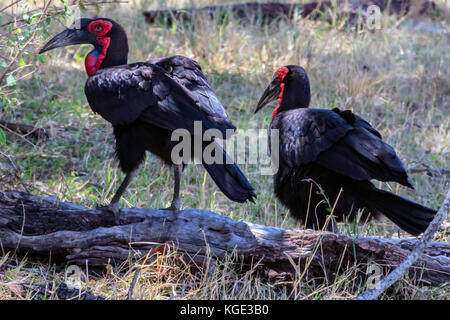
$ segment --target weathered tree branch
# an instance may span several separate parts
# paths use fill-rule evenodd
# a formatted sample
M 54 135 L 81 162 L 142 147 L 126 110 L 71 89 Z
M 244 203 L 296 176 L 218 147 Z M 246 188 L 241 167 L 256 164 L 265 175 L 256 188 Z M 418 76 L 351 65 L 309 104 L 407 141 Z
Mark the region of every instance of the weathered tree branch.
M 436 4 L 432 1 L 424 0 L 417 1 L 405 0 L 343 0 L 335 2 L 331 1 L 312 1 L 308 3 L 266 3 L 252 2 L 228 5 L 210 6 L 199 8 L 191 8 L 160 10 L 152 10 L 143 12 L 147 22 L 151 24 L 157 22 L 162 22 L 170 26 L 178 20 L 185 21 L 191 21 L 197 15 L 225 17 L 231 12 L 235 17 L 244 22 L 253 21 L 257 18 L 267 22 L 282 18 L 293 19 L 298 13 L 303 17 L 319 18 L 330 12 L 335 12 L 338 16 L 350 18 L 350 23 L 355 23 L 361 11 L 365 12 L 370 5 L 377 5 L 381 11 L 386 12 L 392 15 L 398 15 L 402 16 L 408 14 L 416 15 L 428 13 L 436 8 Z
M 328 232 L 305 230 L 287 230 L 237 221 L 209 211 L 193 209 L 182 210 L 178 213 L 146 208 L 122 209 L 121 214 L 121 225 L 114 225 L 114 216 L 94 209 L 88 209 L 71 203 L 61 202 L 55 198 L 36 196 L 17 191 L 0 192 L 0 247 L 3 251 L 28 252 L 44 256 L 51 254 L 53 262 L 58 257 L 65 263 L 97 265 L 127 261 L 130 256 L 139 259 L 162 244 L 169 244 L 197 264 L 201 265 L 210 258 L 224 258 L 231 253 L 247 262 L 258 262 L 276 274 L 284 273 L 292 275 L 299 270 L 305 270 L 308 263 L 308 276 L 325 279 L 332 279 L 337 273 L 357 264 L 377 263 L 388 269 L 398 266 L 410 253 L 410 248 L 416 245 L 417 239 L 384 239 L 359 237 L 353 238 Z M 433 242 L 428 246 L 427 253 L 409 269 L 411 278 L 432 285 L 439 285 L 450 281 L 450 243 Z
M 425 168 L 411 168 L 406 170 L 410 173 L 421 173 L 425 172 L 426 174 L 430 176 L 443 175 L 450 175 L 450 169 L 448 168 L 432 168 L 429 167 Z
M 450 189 L 440 209 L 418 243 L 407 258 L 394 270 L 380 281 L 378 288 L 368 290 L 359 295 L 354 299 L 358 300 L 375 300 L 388 288 L 403 276 L 408 269 L 422 256 L 428 243 L 430 243 L 434 235 L 441 225 L 450 210 Z
M 0 121 L 0 128 L 6 129 L 15 132 L 22 134 L 26 136 L 30 135 L 38 139 L 44 139 L 49 137 L 49 134 L 44 130 L 46 129 L 35 127 L 30 125 Z

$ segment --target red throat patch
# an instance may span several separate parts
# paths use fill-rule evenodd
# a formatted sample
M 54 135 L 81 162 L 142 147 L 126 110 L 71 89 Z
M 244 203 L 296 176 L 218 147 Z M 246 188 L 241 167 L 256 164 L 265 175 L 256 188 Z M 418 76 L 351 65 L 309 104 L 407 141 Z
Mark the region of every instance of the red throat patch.
M 90 76 L 98 70 L 106 56 L 110 43 L 110 37 L 104 37 L 110 31 L 112 27 L 112 23 L 108 21 L 102 20 L 95 20 L 88 25 L 88 31 L 94 33 L 97 37 L 98 43 L 101 45 L 102 49 L 101 51 L 97 50 L 92 51 L 86 56 L 85 61 L 85 69 L 88 76 Z
M 281 92 L 280 93 L 278 101 L 278 105 L 274 110 L 272 114 L 272 121 L 276 117 L 280 107 L 283 97 L 284 89 L 285 85 L 284 83 L 280 83 Z
M 289 71 L 290 70 L 286 67 L 281 67 L 276 71 L 276 75 L 277 77 L 275 81 L 280 85 L 281 90 L 278 101 L 278 105 L 274 110 L 272 114 L 272 121 L 276 117 L 278 112 L 283 98 L 285 83 L 283 83 L 284 78 L 285 78 Z
M 85 69 L 88 76 L 90 76 L 98 70 L 106 56 L 107 52 L 110 42 L 110 38 L 108 37 L 103 37 L 98 39 L 99 44 L 103 47 L 100 53 L 97 49 L 88 54 L 85 59 Z

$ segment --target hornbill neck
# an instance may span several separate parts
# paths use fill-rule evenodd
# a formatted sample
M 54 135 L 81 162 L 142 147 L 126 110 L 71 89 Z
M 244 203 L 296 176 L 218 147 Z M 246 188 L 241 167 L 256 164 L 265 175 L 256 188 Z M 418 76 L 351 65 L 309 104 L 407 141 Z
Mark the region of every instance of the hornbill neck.
M 120 41 L 111 37 L 109 45 L 107 49 L 106 56 L 101 64 L 99 69 L 110 67 L 118 65 L 122 65 L 127 64 L 128 52 L 128 44 L 126 36 L 122 38 Z
M 104 36 L 98 36 L 97 41 L 98 43 L 92 51 L 88 53 L 85 59 L 85 69 L 89 77 L 98 70 L 100 69 L 114 66 L 127 64 L 128 50 L 128 42 L 126 34 L 123 28 L 118 23 L 113 23 L 110 32 Z
M 280 84 L 281 88 L 279 99 L 279 104 L 276 110 L 277 113 L 293 109 L 302 108 L 308 108 L 310 103 L 310 97 L 311 99 L 309 81 L 305 81 L 304 79 L 299 80 L 295 79 L 288 79 L 290 80 Z

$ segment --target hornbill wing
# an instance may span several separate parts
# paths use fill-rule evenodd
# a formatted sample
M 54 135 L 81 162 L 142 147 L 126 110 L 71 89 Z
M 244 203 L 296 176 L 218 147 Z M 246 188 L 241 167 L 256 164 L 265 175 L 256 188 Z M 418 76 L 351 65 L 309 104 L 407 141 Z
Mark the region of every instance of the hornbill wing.
M 202 129 L 218 129 L 224 134 L 229 127 L 211 120 L 207 113 L 198 108 L 195 101 L 184 88 L 168 76 L 162 68 L 148 63 L 133 63 L 135 64 L 124 65 L 101 69 L 87 79 L 85 90 L 87 98 L 92 110 L 114 125 L 121 124 L 130 124 L 138 119 L 172 131 L 179 128 L 187 129 L 192 135 L 194 132 L 194 121 L 202 121 Z
M 352 112 L 351 110 L 341 110 L 337 108 L 333 108 L 332 111 L 336 113 L 348 123 L 365 129 L 381 139 L 382 139 L 382 137 L 380 133 L 370 125 L 370 123 L 365 120 Z
M 401 162 L 396 155 L 392 147 L 382 141 L 379 134 L 368 122 L 353 114 L 341 114 L 335 111 L 320 109 L 308 109 L 304 108 L 280 113 L 272 123 L 271 128 L 277 127 L 280 131 L 280 161 L 291 167 L 315 162 L 342 175 L 358 180 L 365 180 L 376 179 L 382 181 L 396 181 L 412 187 Z
M 212 121 L 230 128 L 231 129 L 235 129 L 230 120 L 225 110 L 213 90 L 209 85 L 205 76 L 200 66 L 197 62 L 186 57 L 177 55 L 175 56 L 160 58 L 151 60 L 148 62 L 154 64 L 164 69 L 169 77 L 170 77 L 183 87 L 186 88 L 188 93 L 195 102 L 197 108 L 207 115 Z
M 409 187 L 413 187 L 408 177 L 401 161 L 397 156 L 394 149 L 388 144 L 383 141 L 379 132 L 372 127 L 369 123 L 349 110 L 341 111 L 337 109 L 332 110 L 341 116 L 346 122 L 355 128 L 350 131 L 341 139 L 334 144 L 332 148 L 322 153 L 317 159 L 318 163 L 332 170 L 357 180 L 365 180 L 376 179 L 382 181 L 395 181 Z
M 300 108 L 279 113 L 272 122 L 270 127 L 271 133 L 274 129 L 278 129 L 279 139 L 279 161 L 285 166 L 293 168 L 294 167 L 308 164 L 316 160 L 319 155 L 325 151 L 333 147 L 334 144 L 345 136 L 353 127 L 349 124 L 337 114 L 323 109 Z M 271 145 L 271 150 L 275 147 Z M 272 156 L 275 156 L 272 151 Z
M 380 133 L 370 125 L 370 123 L 365 120 L 357 115 L 355 115 L 355 126 L 357 126 L 363 128 L 380 139 L 382 139 L 382 137 Z

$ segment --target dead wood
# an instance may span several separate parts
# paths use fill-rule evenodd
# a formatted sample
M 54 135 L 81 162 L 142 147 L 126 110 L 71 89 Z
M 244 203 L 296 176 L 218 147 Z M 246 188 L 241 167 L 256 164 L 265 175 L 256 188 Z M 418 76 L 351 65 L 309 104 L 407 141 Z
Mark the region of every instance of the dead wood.
M 327 232 L 307 230 L 287 230 L 239 221 L 206 210 L 192 209 L 170 212 L 147 208 L 126 208 L 121 211 L 121 225 L 115 225 L 113 216 L 94 209 L 89 209 L 71 203 L 61 202 L 53 197 L 43 197 L 17 191 L 0 191 L 0 247 L 3 252 L 25 252 L 43 257 L 51 255 L 54 262 L 58 256 L 64 263 L 97 266 L 103 266 L 109 263 L 121 263 L 132 258 L 139 259 L 162 244 L 168 244 L 196 264 L 201 265 L 210 258 L 221 259 L 231 255 L 248 263 L 258 263 L 272 274 L 287 274 L 294 275 L 307 267 L 309 277 L 332 279 L 338 273 L 357 264 L 365 274 L 365 264 L 376 263 L 387 269 L 396 267 L 406 258 L 417 243 L 418 239 L 385 239 L 370 237 L 351 237 Z M 425 254 L 409 270 L 409 277 L 431 285 L 439 285 L 450 282 L 450 244 L 443 242 L 431 242 L 426 249 Z
M 22 124 L 18 123 L 13 123 L 2 121 L 0 121 L 0 128 L 1 128 L 15 132 L 26 136 L 30 135 L 37 139 L 45 139 L 49 137 L 49 134 L 42 128 L 38 128 L 31 125 Z
M 239 4 L 214 6 L 210 6 L 199 8 L 191 8 L 160 10 L 152 10 L 143 12 L 147 22 L 151 24 L 158 22 L 166 24 L 170 26 L 177 21 L 191 21 L 199 14 L 212 18 L 215 16 L 224 19 L 231 12 L 235 18 L 245 22 L 259 21 L 269 23 L 277 19 L 282 18 L 292 19 L 299 14 L 304 18 L 309 17 L 314 19 L 321 18 L 328 14 L 336 14 L 341 17 L 348 17 L 350 24 L 357 24 L 357 17 L 361 12 L 365 12 L 370 5 L 375 5 L 379 7 L 382 12 L 387 12 L 392 15 L 397 15 L 402 16 L 409 14 L 415 16 L 424 14 L 436 9 L 436 5 L 433 1 L 389 0 L 341 0 L 336 2 L 332 1 L 316 1 L 308 3 L 262 3 L 254 2 Z

